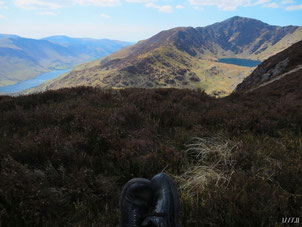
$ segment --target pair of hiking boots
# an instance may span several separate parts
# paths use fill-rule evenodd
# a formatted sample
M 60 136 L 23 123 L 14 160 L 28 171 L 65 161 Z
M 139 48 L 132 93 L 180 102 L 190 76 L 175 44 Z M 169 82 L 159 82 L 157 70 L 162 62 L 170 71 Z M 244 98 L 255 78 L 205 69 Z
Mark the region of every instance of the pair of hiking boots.
M 179 196 L 175 185 L 171 178 L 166 174 L 160 173 L 152 178 L 151 181 L 143 178 L 135 178 L 131 180 L 125 185 L 120 198 L 121 220 L 120 227 L 179 227 L 178 219 L 179 207 Z

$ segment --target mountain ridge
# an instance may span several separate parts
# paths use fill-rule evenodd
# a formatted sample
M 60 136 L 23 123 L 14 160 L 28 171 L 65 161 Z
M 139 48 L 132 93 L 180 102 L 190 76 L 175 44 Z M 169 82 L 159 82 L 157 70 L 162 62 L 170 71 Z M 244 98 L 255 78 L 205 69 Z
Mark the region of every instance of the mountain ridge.
M 298 41 L 302 39 L 302 27 L 294 26 L 272 26 L 258 20 L 239 17 L 234 17 L 227 20 L 204 27 L 178 27 L 162 31 L 148 39 L 139 42 L 135 45 L 126 48 L 104 58 L 76 67 L 68 73 L 34 90 L 41 91 L 66 87 L 83 86 L 92 86 L 108 88 L 145 87 L 150 88 L 157 87 L 200 88 L 213 95 L 225 95 L 230 94 L 241 81 L 251 73 L 252 68 L 235 66 L 217 62 L 219 58 L 246 58 L 262 61 Z

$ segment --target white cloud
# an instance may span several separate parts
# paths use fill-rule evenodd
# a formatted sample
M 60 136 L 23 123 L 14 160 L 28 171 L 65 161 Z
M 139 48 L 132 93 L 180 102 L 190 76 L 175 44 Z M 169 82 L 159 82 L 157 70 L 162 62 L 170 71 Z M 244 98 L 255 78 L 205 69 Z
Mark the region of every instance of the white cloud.
M 266 3 L 266 5 L 271 4 L 271 0 L 259 0 L 255 1 L 250 1 L 246 4 L 241 6 L 247 7 L 256 6 L 260 5 L 265 6 Z
M 272 8 L 276 8 L 280 7 L 279 3 L 284 4 L 291 4 L 295 1 L 291 0 L 278 0 L 280 1 L 272 0 L 188 0 L 190 4 L 196 7 L 197 6 L 215 6 L 219 9 L 225 11 L 231 11 L 235 10 L 239 7 L 247 7 L 260 5 L 260 6 Z
M 250 4 L 252 5 L 259 5 L 271 2 L 271 0 L 259 0 L 253 3 Z
M 146 6 L 148 8 L 154 8 L 161 12 L 166 13 L 171 13 L 173 11 L 171 6 L 169 5 L 160 6 L 153 3 L 147 3 Z
M 171 5 L 161 5 L 163 6 L 155 4 L 154 2 L 159 1 L 157 0 L 125 0 L 126 2 L 131 3 L 145 3 L 145 6 L 148 8 L 152 8 L 156 9 L 161 12 L 166 13 L 170 13 L 174 10 L 173 9 Z M 177 5 L 176 8 L 179 9 L 183 6 L 181 5 Z
M 159 6 L 158 10 L 161 12 L 167 13 L 171 13 L 173 11 L 171 6 L 170 5 L 166 5 L 164 6 Z
M 281 3 L 282 4 L 293 4 L 296 2 L 292 0 L 282 0 Z
M 5 16 L 0 14 L 0 19 L 4 19 L 5 17 Z
M 176 5 L 176 9 L 183 9 L 185 7 L 182 5 Z
M 247 6 L 252 1 L 248 0 L 189 0 L 189 2 L 191 5 L 198 6 L 215 6 L 217 7 L 221 10 L 228 11 L 230 11 L 234 10 L 240 6 Z
M 56 13 L 50 11 L 46 11 L 44 12 L 39 12 L 38 15 L 47 16 L 56 16 Z
M 215 6 L 220 10 L 227 11 L 231 11 L 235 10 L 239 7 L 243 7 L 260 6 L 270 8 L 284 8 L 289 11 L 292 10 L 298 10 L 302 9 L 302 5 L 297 5 L 285 6 L 283 5 L 293 4 L 297 1 L 294 0 L 188 0 L 188 1 L 194 8 L 202 6 Z
M 280 6 L 276 3 L 275 2 L 268 4 L 264 5 L 265 7 L 272 8 L 277 8 Z
M 74 0 L 74 2 L 79 4 L 83 6 L 90 6 L 107 7 L 111 7 L 115 6 L 120 5 L 120 0 Z
M 106 19 L 112 18 L 111 17 L 111 16 L 103 13 L 101 14 L 100 15 L 100 16 Z
M 294 5 L 286 7 L 286 10 L 291 11 L 297 10 L 301 10 L 302 8 L 302 4 L 300 5 Z
M 9 9 L 7 8 L 9 7 L 5 6 L 5 2 L 1 1 L 0 2 L 0 9 Z
M 157 1 L 155 0 L 126 0 L 126 2 L 133 3 L 145 3 Z
M 51 2 L 39 0 L 15 0 L 14 2 L 16 6 L 27 9 L 33 9 L 46 8 L 55 9 L 63 7 L 62 5 Z
M 120 0 L 14 0 L 15 5 L 26 9 L 55 9 L 63 7 L 70 7 L 75 5 L 88 6 L 109 7 L 120 5 Z

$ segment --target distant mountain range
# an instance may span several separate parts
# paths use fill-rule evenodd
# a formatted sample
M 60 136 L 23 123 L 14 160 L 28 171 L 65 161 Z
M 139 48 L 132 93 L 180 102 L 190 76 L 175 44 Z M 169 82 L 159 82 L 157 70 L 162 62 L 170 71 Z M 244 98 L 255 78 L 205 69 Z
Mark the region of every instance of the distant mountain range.
M 48 37 L 40 40 L 24 38 L 13 35 L 0 35 L 0 86 L 13 84 L 26 79 L 32 78 L 44 72 L 50 71 L 55 69 L 70 68 L 76 65 L 103 57 L 133 43 L 104 39 L 90 39 L 72 38 L 64 36 L 58 36 Z
M 165 87 L 188 88 L 203 88 L 208 94 L 223 96 L 232 92 L 240 82 L 250 74 L 255 68 L 239 66 L 231 64 L 220 63 L 218 59 L 227 58 L 239 58 L 263 61 L 269 57 L 287 48 L 302 39 L 302 27 L 290 26 L 283 27 L 270 25 L 254 19 L 235 17 L 206 27 L 180 27 L 161 32 L 154 36 L 137 44 L 123 49 L 107 57 L 76 67 L 68 73 L 34 90 L 41 91 L 60 88 L 85 85 L 108 88 L 145 87 L 143 88 Z

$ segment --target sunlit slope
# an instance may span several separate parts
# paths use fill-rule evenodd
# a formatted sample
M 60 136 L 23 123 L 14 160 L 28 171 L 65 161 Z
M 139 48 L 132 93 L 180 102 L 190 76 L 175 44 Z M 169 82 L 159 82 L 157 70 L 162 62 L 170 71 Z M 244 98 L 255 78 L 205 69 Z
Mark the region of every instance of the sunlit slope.
M 207 91 L 210 94 L 225 95 L 230 93 L 237 85 L 244 78 L 251 72 L 251 68 L 221 63 L 195 58 L 186 53 L 182 52 L 171 46 L 169 47 L 161 47 L 137 57 L 135 66 L 130 62 L 117 68 L 113 67 L 109 65 L 104 67 L 100 66 L 100 61 L 96 61 L 81 65 L 75 68 L 70 72 L 58 78 L 39 87 L 37 91 L 41 91 L 66 87 L 80 86 L 82 85 L 109 88 L 140 87 L 155 88 L 159 87 L 196 88 L 200 88 Z

